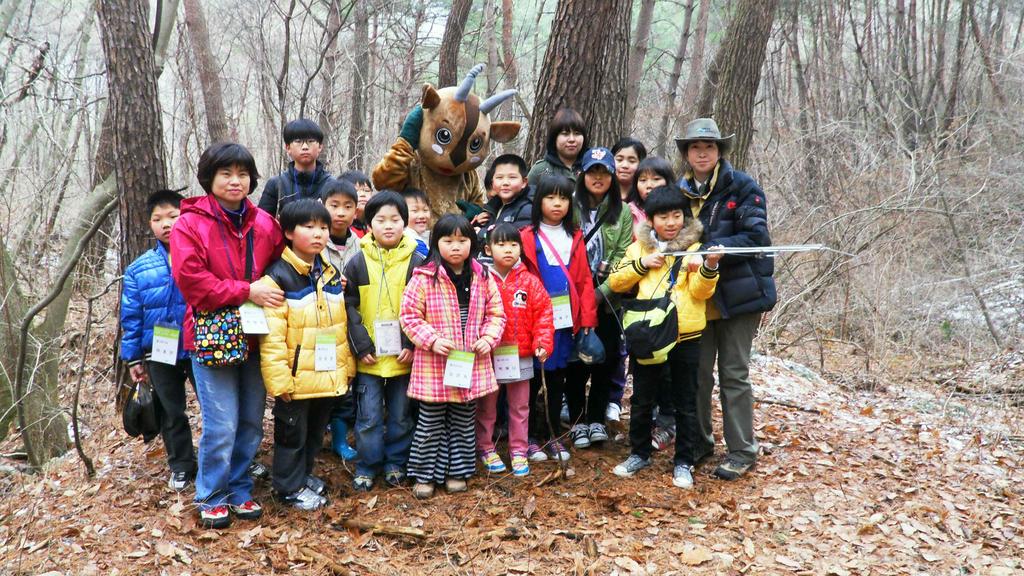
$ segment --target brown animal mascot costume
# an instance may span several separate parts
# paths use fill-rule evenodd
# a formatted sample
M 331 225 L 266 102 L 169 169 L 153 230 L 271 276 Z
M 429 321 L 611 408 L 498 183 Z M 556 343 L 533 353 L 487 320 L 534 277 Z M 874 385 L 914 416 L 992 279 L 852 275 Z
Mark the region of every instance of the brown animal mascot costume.
M 483 204 L 484 197 L 479 178 L 475 170 L 489 154 L 490 141 L 507 142 L 515 138 L 520 129 L 520 123 L 508 121 L 490 121 L 488 114 L 501 103 L 514 95 L 516 90 L 505 90 L 481 102 L 471 91 L 477 76 L 485 67 L 478 63 L 459 86 L 436 89 L 430 84 L 424 84 L 421 104 L 417 105 L 405 119 L 399 137 L 385 156 L 374 168 L 372 178 L 375 188 L 400 191 L 408 187 L 418 188 L 426 192 L 434 221 L 441 215 L 460 211 L 456 203 Z

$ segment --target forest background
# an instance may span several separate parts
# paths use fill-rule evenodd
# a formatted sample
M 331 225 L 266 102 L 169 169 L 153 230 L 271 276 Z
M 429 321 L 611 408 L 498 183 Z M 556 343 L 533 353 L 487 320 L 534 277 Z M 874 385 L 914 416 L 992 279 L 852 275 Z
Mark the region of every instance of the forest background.
M 1024 381 L 964 385 L 936 375 L 995 357 L 1014 358 L 1024 327 L 1024 211 L 1019 200 L 1024 167 L 1022 86 L 1024 2 L 1017 0 L 450 0 L 155 0 L 56 1 L 3 0 L 0 17 L 0 436 L 36 470 L 69 449 L 68 420 L 78 408 L 78 388 L 85 388 L 84 421 L 111 418 L 107 403 L 119 390 L 114 354 L 119 271 L 150 243 L 141 201 L 152 188 L 188 186 L 188 195 L 202 193 L 194 177 L 198 154 L 213 140 L 234 139 L 252 149 L 264 181 L 287 165 L 279 134 L 285 121 L 304 115 L 317 121 L 328 134 L 322 159 L 334 174 L 352 168 L 369 171 L 394 140 L 403 117 L 418 100 L 422 84 L 453 85 L 476 62 L 488 64 L 475 89 L 482 95 L 513 87 L 520 93 L 496 115 L 524 122 L 517 140 L 492 148 L 537 159 L 548 117 L 562 104 L 577 107 L 592 125 L 592 143 L 609 146 L 622 134 L 640 138 L 652 153 L 678 160 L 672 139 L 693 116 L 713 115 L 739 142 L 730 160 L 756 177 L 766 192 L 775 243 L 824 243 L 833 251 L 781 257 L 776 268 L 780 304 L 765 320 L 757 349 L 800 360 L 852 393 L 873 392 L 904 376 L 925 379 L 943 394 L 980 395 L 1006 407 L 1022 404 Z

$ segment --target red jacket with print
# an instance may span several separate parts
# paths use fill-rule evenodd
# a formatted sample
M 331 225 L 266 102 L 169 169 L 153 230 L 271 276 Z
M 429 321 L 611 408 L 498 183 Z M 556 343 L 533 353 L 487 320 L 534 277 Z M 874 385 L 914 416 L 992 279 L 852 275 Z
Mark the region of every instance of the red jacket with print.
M 570 292 L 570 300 L 572 311 L 574 335 L 581 328 L 594 328 L 597 324 L 597 313 L 595 293 L 586 251 L 583 242 L 582 231 L 576 230 L 573 236 L 569 263 L 567 267 L 570 278 L 570 283 L 573 288 Z M 540 278 L 537 250 L 542 249 L 539 245 L 539 240 L 533 227 L 528 226 L 521 229 L 520 233 L 523 247 L 522 259 L 530 272 Z
M 489 269 L 501 293 L 506 319 L 501 345 L 517 344 L 520 357 L 531 357 L 537 348 L 542 348 L 549 353 L 552 351 L 554 334 L 552 304 L 541 280 L 528 270 L 525 264 L 518 262 L 503 280 L 493 267 Z
M 284 239 L 279 225 L 274 218 L 247 199 L 243 201 L 247 207 L 240 230 L 236 228 L 214 197 L 209 194 L 201 197 L 187 198 L 181 202 L 181 215 L 173 227 L 170 239 L 172 275 L 188 305 L 184 321 L 183 343 L 186 350 L 194 350 L 193 310 L 212 311 L 228 305 L 239 306 L 248 300 L 250 283 L 262 277 L 267 266 L 281 256 L 284 246 Z M 253 241 L 252 260 L 253 264 L 250 278 L 245 278 L 247 237 L 251 230 Z

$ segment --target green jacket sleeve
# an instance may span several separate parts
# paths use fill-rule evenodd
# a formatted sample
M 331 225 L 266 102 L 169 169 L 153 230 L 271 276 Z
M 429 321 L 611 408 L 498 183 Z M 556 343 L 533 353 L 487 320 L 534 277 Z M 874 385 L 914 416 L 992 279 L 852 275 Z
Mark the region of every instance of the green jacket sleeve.
M 632 242 L 632 216 L 628 207 L 624 204 L 621 208 L 616 227 L 605 225 L 603 231 L 605 246 L 605 259 L 608 263 L 608 270 L 615 270 Z M 598 288 L 606 298 L 615 292 L 609 284 L 609 279 L 607 278 Z

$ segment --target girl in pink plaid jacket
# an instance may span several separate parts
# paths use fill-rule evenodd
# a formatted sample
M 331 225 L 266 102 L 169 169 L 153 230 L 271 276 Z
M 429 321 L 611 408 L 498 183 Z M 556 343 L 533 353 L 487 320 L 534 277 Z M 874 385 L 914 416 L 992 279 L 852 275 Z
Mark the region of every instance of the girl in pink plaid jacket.
M 475 473 L 475 399 L 497 391 L 498 387 L 492 364 L 491 352 L 501 339 L 505 323 L 505 316 L 500 292 L 494 280 L 471 255 L 477 252 L 477 237 L 468 221 L 462 215 L 448 214 L 439 219 L 430 236 L 430 251 L 426 263 L 415 270 L 404 292 L 399 320 L 404 332 L 416 346 L 408 391 L 409 396 L 420 401 L 419 413 L 410 454 L 408 473 L 416 482 L 413 492 L 418 499 L 432 496 L 435 483 L 444 483 L 448 493 L 467 490 L 466 479 Z

